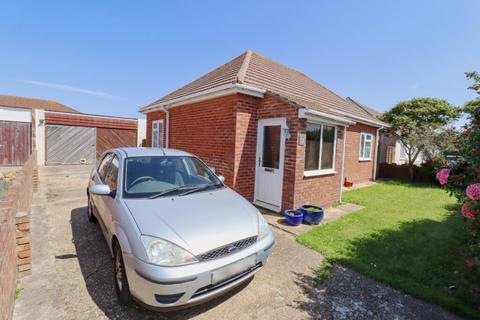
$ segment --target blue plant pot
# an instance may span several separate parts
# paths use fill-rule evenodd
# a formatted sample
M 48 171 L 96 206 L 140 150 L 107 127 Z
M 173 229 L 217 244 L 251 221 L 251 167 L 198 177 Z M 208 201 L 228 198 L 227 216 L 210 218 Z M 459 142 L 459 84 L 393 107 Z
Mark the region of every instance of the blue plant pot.
M 303 219 L 304 223 L 315 225 L 319 224 L 323 218 L 324 216 L 324 210 L 320 207 L 315 206 L 311 205 L 304 205 L 298 210 L 303 213 Z M 309 211 L 308 209 L 314 209 L 317 211 L 315 212 Z
M 303 219 L 303 214 L 301 211 L 297 210 L 289 209 L 291 210 L 285 210 L 284 213 L 286 223 L 293 226 L 297 226 L 301 224 Z

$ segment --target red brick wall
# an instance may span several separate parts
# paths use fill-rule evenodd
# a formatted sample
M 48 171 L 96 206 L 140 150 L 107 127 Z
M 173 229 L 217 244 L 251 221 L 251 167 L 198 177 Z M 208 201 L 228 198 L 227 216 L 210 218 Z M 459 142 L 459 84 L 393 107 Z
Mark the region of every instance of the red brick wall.
M 269 95 L 261 99 L 240 94 L 233 94 L 228 96 L 176 107 L 170 109 L 170 124 L 169 147 L 183 150 L 196 155 L 205 160 L 208 165 L 215 167 L 217 173 L 225 176 L 227 184 L 249 200 L 253 202 L 255 183 L 257 125 L 257 119 L 280 117 L 286 117 L 291 137 L 286 142 L 284 165 L 284 176 L 282 198 L 282 208 L 296 208 L 306 203 L 328 206 L 339 199 L 340 178 L 343 142 L 343 127 L 339 127 L 336 155 L 336 174 L 306 178 L 303 174 L 305 150 L 303 146 L 297 146 L 300 134 L 305 134 L 306 120 L 298 118 L 298 109 Z M 151 146 L 151 125 L 153 120 L 165 119 L 165 114 L 162 110 L 147 114 L 147 145 Z
M 347 128 L 346 148 L 345 157 L 345 169 L 344 176 L 349 181 L 356 183 L 372 180 L 374 169 L 376 153 L 375 150 L 377 128 L 363 124 L 358 123 Z M 362 132 L 369 133 L 373 135 L 372 149 L 371 153 L 372 155 L 372 159 L 368 161 L 359 161 L 360 143 L 360 135 Z
M 215 167 L 216 173 L 225 176 L 225 181 L 227 185 L 234 186 L 235 128 L 235 110 L 237 103 L 237 95 L 226 96 L 172 108 L 169 111 L 170 130 L 169 135 L 169 148 L 173 148 L 183 150 L 191 153 L 197 156 L 203 160 L 210 166 Z M 147 114 L 147 146 L 151 146 L 152 124 L 153 120 L 165 119 L 165 112 L 160 111 Z
M 253 200 L 255 181 L 256 155 L 257 120 L 267 118 L 283 117 L 287 118 L 287 124 L 290 134 L 290 139 L 286 139 L 285 146 L 284 172 L 282 198 L 282 209 L 295 208 L 307 203 L 328 206 L 339 200 L 341 163 L 343 148 L 343 127 L 339 127 L 336 154 L 336 162 L 337 174 L 305 178 L 303 174 L 305 150 L 303 146 L 297 146 L 300 134 L 305 134 L 306 120 L 298 118 L 298 109 L 267 94 L 263 99 L 254 98 L 240 95 L 237 110 L 235 166 L 235 189 L 249 200 Z
M 16 279 L 31 274 L 31 258 L 30 235 L 30 213 L 32 193 L 37 181 L 36 166 L 36 153 L 33 153 L 25 163 L 21 171 L 16 174 L 16 178 L 9 187 L 7 191 L 0 199 L 0 289 L 0 317 L 3 319 L 11 319 L 13 314 L 14 299 L 14 295 L 16 284 Z
M 253 202 L 254 194 L 256 159 L 257 127 L 257 112 L 260 99 L 254 97 L 243 95 L 237 95 L 236 122 L 235 151 L 234 174 L 234 187 L 236 191 L 249 200 Z
M 328 207 L 340 199 L 340 191 L 343 151 L 343 137 L 344 127 L 340 126 L 337 126 L 337 135 L 335 161 L 335 173 L 331 174 L 309 177 L 304 177 L 305 153 L 305 146 L 298 146 L 296 165 L 296 181 L 294 207 L 297 208 L 305 204 L 312 204 L 324 207 Z M 305 134 L 306 126 L 306 121 L 304 121 L 301 130 L 302 134 Z

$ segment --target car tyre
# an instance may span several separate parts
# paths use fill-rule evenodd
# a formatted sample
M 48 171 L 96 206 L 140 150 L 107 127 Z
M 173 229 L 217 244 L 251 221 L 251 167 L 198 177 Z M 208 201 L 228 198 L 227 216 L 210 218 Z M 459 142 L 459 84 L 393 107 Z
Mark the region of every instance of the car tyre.
M 114 278 L 115 288 L 118 300 L 121 305 L 130 305 L 132 301 L 131 293 L 130 292 L 125 268 L 121 248 L 119 244 L 115 242 L 114 249 Z
M 88 209 L 87 207 L 88 220 L 93 223 L 96 222 L 97 222 L 97 218 L 95 216 L 93 212 L 93 208 L 92 201 L 90 195 L 88 195 Z

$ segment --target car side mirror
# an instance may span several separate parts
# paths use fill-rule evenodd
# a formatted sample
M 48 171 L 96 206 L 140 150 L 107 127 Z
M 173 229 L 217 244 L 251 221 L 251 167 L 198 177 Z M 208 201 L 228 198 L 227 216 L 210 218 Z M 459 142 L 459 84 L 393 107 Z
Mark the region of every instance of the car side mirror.
M 219 175 L 218 177 L 221 182 L 224 183 L 225 179 L 226 178 L 222 175 Z
M 108 185 L 104 184 L 98 184 L 89 188 L 89 192 L 92 194 L 104 196 L 111 196 L 114 194 L 114 190 L 111 189 Z

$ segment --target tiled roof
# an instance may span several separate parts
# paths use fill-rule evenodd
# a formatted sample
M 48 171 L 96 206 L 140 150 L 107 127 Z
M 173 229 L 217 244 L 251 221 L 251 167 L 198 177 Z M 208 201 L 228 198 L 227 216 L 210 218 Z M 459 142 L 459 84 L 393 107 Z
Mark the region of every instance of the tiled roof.
M 381 114 L 382 116 L 382 112 L 380 112 L 359 102 L 349 97 L 347 97 L 346 100 L 359 106 L 376 118 L 378 118 Z
M 0 95 L 0 106 L 17 108 L 38 109 L 42 109 L 52 111 L 76 113 L 80 112 L 68 106 L 64 105 L 52 100 L 47 100 L 31 98 L 27 98 L 14 96 L 4 95 Z
M 171 100 L 180 98 L 228 84 L 242 84 L 261 89 L 304 107 L 319 111 L 336 115 L 359 117 L 370 121 L 379 122 L 377 118 L 364 108 L 341 97 L 304 74 L 294 69 L 251 51 L 247 51 L 239 56 L 199 78 L 141 109 L 146 109 L 152 106 L 167 103 Z

